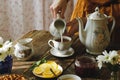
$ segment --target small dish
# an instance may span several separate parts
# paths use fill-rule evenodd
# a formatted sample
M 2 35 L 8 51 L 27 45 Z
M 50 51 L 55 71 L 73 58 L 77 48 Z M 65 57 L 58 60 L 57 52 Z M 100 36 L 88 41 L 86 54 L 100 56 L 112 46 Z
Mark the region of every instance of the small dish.
M 65 74 L 67 75 L 63 75 L 57 78 L 59 79 L 56 80 L 80 80 L 82 79 L 78 76 L 73 74 Z
M 69 48 L 68 50 L 61 51 L 53 48 L 50 50 L 50 52 L 53 56 L 60 57 L 68 57 L 73 55 L 74 53 L 74 49 L 73 48 Z
M 34 75 L 41 78 L 48 78 L 46 79 L 54 78 L 62 74 L 63 70 L 63 69 L 59 64 L 58 66 L 58 70 L 60 70 L 60 73 L 56 74 L 56 76 L 50 76 L 52 77 L 45 76 L 38 74 L 36 74 L 33 72 Z
M 74 63 L 75 71 L 75 73 L 79 76 L 83 78 L 88 77 L 94 77 L 98 76 L 98 72 L 96 64 L 96 62 L 95 58 L 91 56 L 87 56 L 83 55 L 84 56 L 77 56 Z

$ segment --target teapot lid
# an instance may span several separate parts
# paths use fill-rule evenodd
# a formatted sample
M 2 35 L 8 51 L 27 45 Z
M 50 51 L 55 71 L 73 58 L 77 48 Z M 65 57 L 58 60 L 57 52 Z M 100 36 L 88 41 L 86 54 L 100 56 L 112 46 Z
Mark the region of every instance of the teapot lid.
M 89 19 L 96 20 L 102 20 L 106 18 L 106 15 L 105 14 L 101 14 L 99 11 L 99 8 L 97 6 L 95 9 L 95 12 L 94 12 L 89 15 Z

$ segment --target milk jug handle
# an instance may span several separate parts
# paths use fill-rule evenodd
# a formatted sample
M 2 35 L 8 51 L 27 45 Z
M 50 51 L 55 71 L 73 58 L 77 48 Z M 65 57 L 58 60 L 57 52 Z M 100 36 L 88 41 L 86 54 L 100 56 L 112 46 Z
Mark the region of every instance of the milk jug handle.
M 111 35 L 115 26 L 115 22 L 116 22 L 114 17 L 110 16 L 108 16 L 108 20 L 109 19 L 111 18 L 113 22 L 110 32 L 110 36 Z
M 61 18 L 60 13 L 57 13 L 57 19 Z

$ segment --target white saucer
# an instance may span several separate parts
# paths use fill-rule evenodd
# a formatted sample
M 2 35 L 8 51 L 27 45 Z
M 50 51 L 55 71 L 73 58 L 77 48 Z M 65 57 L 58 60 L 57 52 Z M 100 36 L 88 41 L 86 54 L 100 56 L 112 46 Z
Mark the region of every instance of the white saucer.
M 61 51 L 53 48 L 50 50 L 50 52 L 53 56 L 60 57 L 68 57 L 73 55 L 74 53 L 74 49 L 73 48 L 69 48 L 68 50 Z
M 66 79 L 75 80 L 80 80 L 82 79 L 78 76 L 73 74 L 67 74 L 63 75 L 57 78 L 59 79 L 56 80 L 65 80 L 63 79 L 68 80 Z

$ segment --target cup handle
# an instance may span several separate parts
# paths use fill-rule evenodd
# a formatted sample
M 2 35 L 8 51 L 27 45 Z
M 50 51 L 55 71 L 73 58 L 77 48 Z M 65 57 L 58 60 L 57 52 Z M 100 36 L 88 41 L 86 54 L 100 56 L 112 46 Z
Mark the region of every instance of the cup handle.
M 53 40 L 49 40 L 48 43 L 49 46 L 53 48 L 55 47 L 50 43 L 53 43 Z

